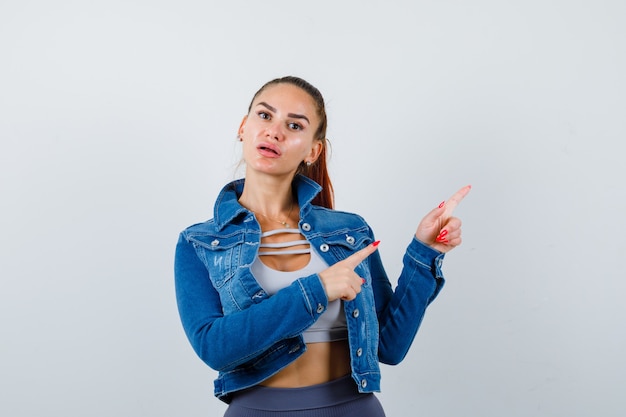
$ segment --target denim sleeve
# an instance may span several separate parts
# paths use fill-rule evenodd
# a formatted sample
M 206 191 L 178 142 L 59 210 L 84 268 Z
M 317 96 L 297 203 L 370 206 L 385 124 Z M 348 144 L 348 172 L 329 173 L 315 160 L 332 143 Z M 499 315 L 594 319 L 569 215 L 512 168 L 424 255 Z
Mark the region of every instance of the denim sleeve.
M 441 266 L 444 254 L 433 249 L 413 237 L 403 258 L 403 268 L 395 292 L 391 287 L 384 270 L 379 255 L 375 252 L 370 263 L 373 282 L 376 307 L 379 323 L 379 360 L 383 363 L 394 365 L 402 361 L 406 355 L 411 345 L 425 314 L 426 308 L 435 298 L 444 284 L 444 280 L 441 270 Z
M 175 284 L 177 305 L 184 330 L 195 352 L 210 367 L 218 371 L 229 371 L 265 352 L 278 342 L 284 339 L 296 336 L 312 325 L 326 308 L 328 303 L 324 289 L 318 275 L 313 275 L 299 279 L 270 297 L 241 311 L 223 316 L 219 294 L 213 286 L 209 278 L 207 270 L 196 254 L 195 249 L 181 234 L 176 248 L 175 263 Z

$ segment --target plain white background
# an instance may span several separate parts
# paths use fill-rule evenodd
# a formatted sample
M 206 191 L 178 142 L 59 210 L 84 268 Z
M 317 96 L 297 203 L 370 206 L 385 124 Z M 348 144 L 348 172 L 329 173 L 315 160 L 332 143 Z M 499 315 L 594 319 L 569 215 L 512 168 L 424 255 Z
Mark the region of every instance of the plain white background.
M 212 217 L 212 204 L 222 184 L 238 176 L 239 147 L 235 132 L 255 89 L 271 78 L 291 74 L 306 78 L 324 92 L 330 117 L 331 171 L 336 187 L 338 208 L 363 214 L 382 241 L 380 249 L 391 277 L 399 274 L 402 253 L 422 216 L 465 183 L 475 187 L 456 212 L 464 221 L 465 243 L 445 258 L 446 287 L 432 306 L 406 360 L 397 367 L 384 366 L 381 400 L 390 416 L 622 416 L 626 408 L 624 279 L 626 94 L 626 3 L 620 0 L 432 1 L 89 1 L 3 0 L 0 4 L 0 414 L 4 416 L 220 416 L 226 406 L 212 396 L 214 373 L 195 356 L 184 336 L 177 316 L 173 286 L 173 250 L 180 229 Z

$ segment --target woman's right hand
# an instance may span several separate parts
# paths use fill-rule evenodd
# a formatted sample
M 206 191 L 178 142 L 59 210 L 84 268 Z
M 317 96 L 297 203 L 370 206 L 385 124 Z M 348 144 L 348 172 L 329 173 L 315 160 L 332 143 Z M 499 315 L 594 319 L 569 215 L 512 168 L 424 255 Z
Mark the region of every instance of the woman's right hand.
M 357 266 L 377 249 L 379 241 L 376 241 L 345 259 L 331 266 L 318 274 L 325 289 L 327 298 L 329 302 L 339 299 L 346 301 L 353 300 L 361 290 L 364 280 L 354 271 Z

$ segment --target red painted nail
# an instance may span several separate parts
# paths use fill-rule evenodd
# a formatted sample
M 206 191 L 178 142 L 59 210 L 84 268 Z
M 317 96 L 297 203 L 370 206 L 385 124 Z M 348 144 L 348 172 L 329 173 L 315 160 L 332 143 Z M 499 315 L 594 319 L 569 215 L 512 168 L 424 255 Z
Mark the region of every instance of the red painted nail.
M 380 241 L 381 240 L 378 240 L 374 242 L 373 241 L 372 246 L 373 246 L 375 247 L 379 245 Z
M 442 208 L 444 206 L 445 202 L 445 200 L 443 201 L 439 204 L 438 208 Z
M 447 235 L 448 233 L 448 231 L 444 229 L 439 235 L 441 237 L 443 237 Z
M 362 278 L 362 284 L 365 284 L 366 280 Z

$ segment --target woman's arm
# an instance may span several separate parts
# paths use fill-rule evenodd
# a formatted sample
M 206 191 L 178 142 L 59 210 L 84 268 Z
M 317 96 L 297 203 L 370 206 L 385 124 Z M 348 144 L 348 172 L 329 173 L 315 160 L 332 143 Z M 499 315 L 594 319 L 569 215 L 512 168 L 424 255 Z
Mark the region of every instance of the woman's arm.
M 198 258 L 193 245 L 181 235 L 176 248 L 175 267 L 175 280 L 177 304 L 184 330 L 194 350 L 207 365 L 218 371 L 228 371 L 260 355 L 281 340 L 299 335 L 307 328 L 311 326 L 325 310 L 328 302 L 322 285 L 317 275 L 313 275 L 299 279 L 270 297 L 242 311 L 224 316 L 218 292 L 213 286 L 205 266 Z
M 391 288 L 378 254 L 374 254 L 370 259 L 380 336 L 379 345 L 379 358 L 383 363 L 396 364 L 403 360 L 410 347 L 424 316 L 427 306 L 434 300 L 445 282 L 441 270 L 444 254 L 461 243 L 461 221 L 452 215 L 453 211 L 470 190 L 471 185 L 462 188 L 445 203 L 443 203 L 426 215 L 419 225 L 414 238 L 408 247 L 403 259 L 403 268 L 395 291 Z
M 375 253 L 369 258 L 372 275 L 372 282 L 379 324 L 379 360 L 384 363 L 394 365 L 402 361 L 409 349 L 425 314 L 426 308 L 435 298 L 444 284 L 444 278 L 440 268 L 444 255 L 421 243 L 416 238 L 409 245 L 403 259 L 403 268 L 398 281 L 397 287 L 393 290 L 383 268 L 379 254 Z

